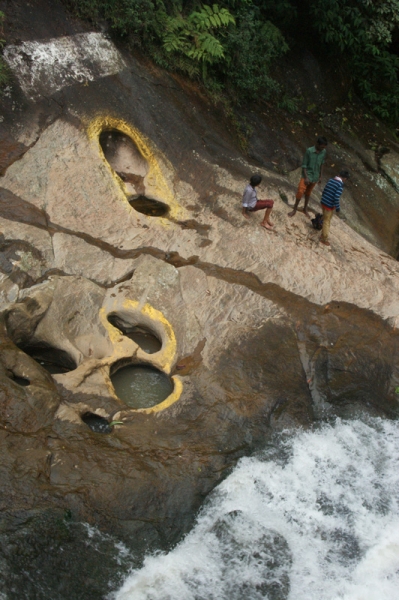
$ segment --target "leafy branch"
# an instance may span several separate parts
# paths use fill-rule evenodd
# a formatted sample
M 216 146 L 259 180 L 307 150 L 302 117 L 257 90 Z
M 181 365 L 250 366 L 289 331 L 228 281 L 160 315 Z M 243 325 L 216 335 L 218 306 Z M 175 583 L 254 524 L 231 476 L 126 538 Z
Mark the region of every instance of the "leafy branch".
M 203 78 L 206 79 L 206 63 L 213 64 L 225 58 L 224 48 L 219 38 L 215 36 L 216 31 L 235 24 L 235 20 L 227 8 L 220 8 L 216 3 L 212 6 L 205 5 L 198 10 L 194 11 L 187 18 L 180 14 L 176 16 L 168 16 L 166 20 L 166 29 L 163 39 L 163 47 L 166 52 L 180 54 L 195 62 L 202 64 L 203 72 Z

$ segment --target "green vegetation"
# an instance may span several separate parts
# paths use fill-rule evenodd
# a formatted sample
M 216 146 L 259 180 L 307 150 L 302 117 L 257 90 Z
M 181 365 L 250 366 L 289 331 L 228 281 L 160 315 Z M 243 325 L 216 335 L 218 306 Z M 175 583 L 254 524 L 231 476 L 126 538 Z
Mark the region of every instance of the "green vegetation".
M 232 92 L 236 103 L 254 97 L 261 91 L 264 99 L 280 92 L 278 84 L 270 75 L 270 68 L 275 60 L 289 50 L 281 30 L 265 17 L 264 11 L 251 0 L 231 0 L 208 4 L 190 0 L 66 0 L 78 15 L 95 22 L 104 17 L 118 35 L 125 36 L 131 45 L 140 46 L 159 66 L 172 71 L 180 72 L 200 81 L 213 93 Z M 282 17 L 277 10 L 276 18 Z
M 279 0 L 219 0 L 214 4 L 207 4 L 198 0 L 65 0 L 78 15 L 96 22 L 105 18 L 117 34 L 125 37 L 131 45 L 140 46 L 157 64 L 169 70 L 183 73 L 201 82 L 214 94 L 228 95 L 236 105 L 260 96 L 267 100 L 274 99 L 280 106 L 295 107 L 294 100 L 282 91 L 271 73 L 281 58 L 289 49 L 294 50 L 297 43 L 310 43 L 313 49 L 330 57 L 337 65 L 341 63 L 351 75 L 354 89 L 378 116 L 391 123 L 396 123 L 399 116 L 399 59 L 392 41 L 394 36 L 399 46 L 399 0 Z
M 354 83 L 359 94 L 378 116 L 387 121 L 397 122 L 399 117 L 399 85 L 398 81 L 399 57 L 391 51 L 392 33 L 399 28 L 399 0 L 308 0 L 309 8 L 315 28 L 323 42 L 327 43 L 338 60 L 344 59 L 351 70 Z

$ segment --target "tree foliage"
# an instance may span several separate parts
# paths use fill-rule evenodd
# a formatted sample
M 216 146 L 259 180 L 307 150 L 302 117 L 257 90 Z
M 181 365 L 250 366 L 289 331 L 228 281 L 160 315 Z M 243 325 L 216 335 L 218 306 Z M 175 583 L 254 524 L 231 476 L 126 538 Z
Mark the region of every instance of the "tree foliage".
M 161 66 L 170 70 L 181 71 L 214 89 L 227 90 L 238 100 L 251 99 L 259 95 L 266 97 L 279 93 L 278 85 L 272 76 L 273 68 L 289 47 L 295 51 L 296 39 L 303 43 L 304 29 L 324 54 L 327 50 L 335 61 L 343 61 L 350 71 L 354 87 L 364 100 L 380 117 L 393 122 L 399 118 L 399 58 L 391 48 L 393 30 L 399 31 L 399 0 L 278 0 L 219 0 L 214 4 L 206 4 L 198 0 L 65 0 L 80 15 L 93 21 L 106 19 L 118 34 L 126 37 L 132 45 L 139 45 Z
M 261 93 L 265 98 L 279 91 L 278 83 L 270 76 L 270 66 L 276 62 L 278 58 L 288 51 L 288 46 L 280 30 L 269 21 L 260 21 L 258 10 L 250 10 L 241 14 L 236 27 L 230 31 L 226 43 L 226 53 L 227 57 L 225 71 L 228 86 L 239 99 L 246 99 L 253 100 Z
M 193 62 L 202 64 L 202 74 L 204 81 L 206 78 L 206 63 L 213 64 L 225 58 L 224 53 L 224 48 L 220 40 L 215 35 L 216 30 L 221 30 L 231 24 L 235 25 L 235 20 L 227 8 L 220 8 L 216 3 L 212 6 L 205 5 L 192 12 L 186 17 L 180 13 L 166 18 L 166 30 L 163 36 L 163 48 L 168 53 L 181 54 Z
M 399 117 L 399 86 L 398 82 L 399 58 L 390 51 L 393 30 L 399 25 L 399 0 L 309 0 L 309 7 L 314 26 L 322 41 L 328 44 L 337 57 L 345 60 L 351 70 L 354 84 L 363 98 L 379 116 L 388 121 L 396 122 Z

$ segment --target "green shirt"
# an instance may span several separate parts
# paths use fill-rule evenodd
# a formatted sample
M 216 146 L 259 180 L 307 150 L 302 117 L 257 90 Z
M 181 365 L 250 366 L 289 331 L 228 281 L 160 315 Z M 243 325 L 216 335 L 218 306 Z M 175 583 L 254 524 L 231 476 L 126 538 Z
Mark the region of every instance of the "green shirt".
M 325 149 L 317 153 L 315 146 L 314 146 L 307 149 L 303 160 L 302 169 L 306 168 L 308 178 L 310 182 L 314 183 L 318 181 L 320 177 L 320 173 L 321 167 L 325 160 L 326 151 Z

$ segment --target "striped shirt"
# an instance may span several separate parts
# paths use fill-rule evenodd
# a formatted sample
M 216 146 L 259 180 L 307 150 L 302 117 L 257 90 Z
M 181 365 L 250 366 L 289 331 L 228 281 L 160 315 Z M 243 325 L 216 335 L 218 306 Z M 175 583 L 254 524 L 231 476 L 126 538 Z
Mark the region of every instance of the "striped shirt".
M 340 198 L 343 191 L 343 182 L 341 178 L 337 176 L 337 177 L 330 179 L 327 183 L 322 193 L 321 203 L 323 207 L 328 210 L 332 210 L 336 209 L 338 213 L 340 210 Z
M 246 208 L 254 208 L 257 202 L 257 193 L 255 189 L 249 183 L 245 188 L 242 200 L 242 206 Z

